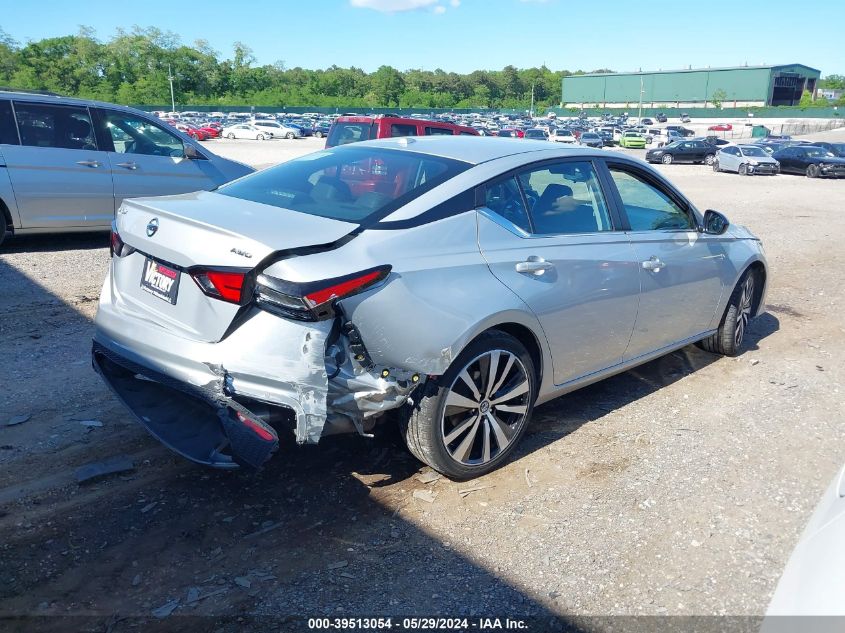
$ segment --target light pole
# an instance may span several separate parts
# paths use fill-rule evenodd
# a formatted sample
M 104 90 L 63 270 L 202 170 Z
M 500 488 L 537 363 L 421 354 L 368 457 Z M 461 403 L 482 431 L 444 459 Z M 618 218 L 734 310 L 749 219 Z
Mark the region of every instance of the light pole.
M 535 83 L 532 83 L 531 96 L 531 102 L 529 114 L 532 119 L 533 119 L 534 102 L 534 93 Z
M 170 87 L 172 111 L 170 112 L 175 112 L 175 100 L 173 84 L 173 79 L 171 66 L 172 65 L 168 64 L 168 78 Z
M 638 119 L 637 124 L 639 125 L 641 122 L 642 116 L 641 118 L 642 103 L 644 91 L 643 84 L 643 78 L 641 74 L 640 82 L 641 86 L 640 87 L 639 101 L 638 108 Z

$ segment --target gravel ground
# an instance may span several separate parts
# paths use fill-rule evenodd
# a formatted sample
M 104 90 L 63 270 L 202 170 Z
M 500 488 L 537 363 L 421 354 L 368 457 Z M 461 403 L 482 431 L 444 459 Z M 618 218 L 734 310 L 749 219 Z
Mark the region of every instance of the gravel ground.
M 717 358 L 692 347 L 541 406 L 515 459 L 499 471 L 469 484 L 415 479 L 424 469 L 406 454 L 395 432 L 388 428 L 375 440 L 353 437 L 332 438 L 316 447 L 285 447 L 259 476 L 208 472 L 172 456 L 131 420 L 89 368 L 91 321 L 109 258 L 105 235 L 19 238 L 4 246 L 0 258 L 0 344 L 6 361 L 0 366 L 0 425 L 17 415 L 31 416 L 26 422 L 0 430 L 0 614 L 85 614 L 105 623 L 113 614 L 146 616 L 166 604 L 175 615 L 322 614 L 598 614 L 762 615 L 787 559 L 820 494 L 843 460 L 842 356 L 845 351 L 842 317 L 845 222 L 839 208 L 845 182 L 788 176 L 744 178 L 698 166 L 659 166 L 702 209 L 717 208 L 762 237 L 770 266 L 769 313 L 753 322 L 748 351 L 736 359 Z M 217 141 L 208 145 L 221 154 L 262 167 L 323 146 L 316 138 L 293 141 Z M 120 453 L 134 459 L 134 471 L 83 486 L 74 482 L 75 467 Z M 424 488 L 437 494 L 431 504 L 412 495 Z M 845 140 L 843 131 L 818 136 Z

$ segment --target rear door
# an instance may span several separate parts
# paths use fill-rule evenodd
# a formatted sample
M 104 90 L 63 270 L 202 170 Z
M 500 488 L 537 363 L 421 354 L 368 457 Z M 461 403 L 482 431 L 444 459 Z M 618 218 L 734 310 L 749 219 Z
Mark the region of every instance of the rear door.
M 724 237 L 698 233 L 696 220 L 688 203 L 650 173 L 632 164 L 608 161 L 611 177 L 616 189 L 617 203 L 625 213 L 631 242 L 635 251 L 641 290 L 636 325 L 624 359 L 631 359 L 687 339 L 708 330 L 723 290 L 723 279 L 732 279 L 735 273 L 723 247 Z
M 114 195 L 108 155 L 97 144 L 90 112 L 87 107 L 60 104 L 14 101 L 13 106 L 21 144 L 4 146 L 3 152 L 16 199 L 22 227 L 54 229 L 79 227 L 96 228 L 108 228 L 114 214 Z
M 107 146 L 114 187 L 114 204 L 110 214 L 119 207 L 125 198 L 155 196 L 209 190 L 224 182 L 225 178 L 209 159 L 197 150 L 199 158 L 193 159 L 185 157 L 185 148 L 183 140 L 160 125 L 145 118 L 117 110 L 97 109 L 95 116 L 103 145 Z
M 634 262 L 635 254 L 627 234 L 616 229 L 593 162 L 582 159 L 542 163 L 484 186 L 483 205 L 479 210 L 479 246 L 493 274 L 524 301 L 537 316 L 545 332 L 553 357 L 555 384 L 561 384 L 619 363 L 628 344 L 636 317 L 639 288 L 638 270 Z

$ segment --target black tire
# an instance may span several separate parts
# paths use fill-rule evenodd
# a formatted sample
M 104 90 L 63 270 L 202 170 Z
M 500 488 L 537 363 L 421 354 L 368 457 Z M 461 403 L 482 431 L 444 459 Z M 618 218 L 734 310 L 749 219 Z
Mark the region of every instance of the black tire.
M 314 134 L 315 137 L 317 138 L 321 138 L 323 137 L 323 133 L 320 131 L 316 131 Z
M 696 344 L 701 348 L 711 353 L 729 356 L 736 356 L 741 350 L 756 299 L 758 276 L 754 271 L 747 271 L 740 279 L 733 291 L 717 332 Z
M 235 134 L 233 133 L 229 133 L 228 135 L 227 133 L 227 138 L 231 140 L 234 140 L 235 138 Z
M 747 165 L 743 164 L 741 164 L 738 169 L 738 174 L 742 176 L 747 176 L 748 174 L 748 170 Z
M 661 160 L 662 163 L 668 165 L 672 163 L 673 161 L 673 156 L 670 154 L 664 154 Z
M 721 171 L 718 160 L 717 160 L 713 162 L 712 167 L 714 172 L 719 172 Z
M 809 164 L 806 171 L 806 176 L 809 178 L 817 178 L 819 175 L 819 167 L 814 164 Z
M 709 166 L 712 165 L 715 159 L 715 155 L 713 154 L 707 154 L 704 158 L 704 163 Z
M 295 136 L 292 132 L 288 132 L 286 135 L 286 138 L 290 140 L 295 138 Z
M 400 417 L 400 429 L 410 452 L 418 459 L 444 475 L 459 481 L 475 478 L 492 471 L 506 461 L 523 435 L 530 420 L 536 398 L 538 381 L 537 374 L 529 353 L 517 339 L 501 331 L 491 330 L 481 335 L 466 347 L 442 376 L 431 380 L 415 398 L 414 406 L 405 408 Z M 512 434 L 503 449 L 497 443 L 497 451 L 494 456 L 491 449 L 495 430 L 483 411 L 484 402 L 488 403 L 487 410 L 496 420 L 496 405 L 492 404 L 493 396 L 483 396 L 478 410 L 458 405 L 457 409 L 464 409 L 463 413 L 446 414 L 447 400 L 453 393 L 462 398 L 459 391 L 468 385 L 459 377 L 466 372 L 467 377 L 480 359 L 498 351 L 514 357 L 512 365 L 504 367 L 500 362 L 495 373 L 502 369 L 499 379 L 504 381 L 494 393 L 501 394 L 511 380 L 503 373 L 506 368 L 516 383 L 521 384 L 523 372 L 528 381 L 527 392 L 504 401 L 513 403 L 518 397 L 522 400 L 515 405 L 525 410 L 522 414 L 506 413 L 517 416 L 512 426 L 505 425 Z M 458 453 L 466 440 L 471 450 L 484 449 L 483 443 L 487 440 L 487 449 L 492 458 L 484 461 L 483 452 L 478 464 L 466 464 L 449 453 L 446 437 L 468 423 L 466 434 L 457 434 L 451 443 L 461 443 L 453 452 Z M 456 423 L 450 427 L 451 433 L 445 432 L 451 417 L 460 417 L 468 412 L 471 416 L 460 424 Z M 473 415 L 479 418 L 477 423 L 471 422 Z M 479 364 L 479 376 L 483 373 Z
M 265 138 L 264 134 L 259 134 L 256 136 L 256 140 L 260 140 L 261 141 L 265 140 Z

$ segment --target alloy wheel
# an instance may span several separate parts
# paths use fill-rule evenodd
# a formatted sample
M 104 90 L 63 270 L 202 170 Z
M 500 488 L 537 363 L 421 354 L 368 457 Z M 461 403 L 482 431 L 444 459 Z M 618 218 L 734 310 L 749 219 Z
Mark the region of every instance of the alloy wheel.
M 751 316 L 754 294 L 754 278 L 753 274 L 748 274 L 742 286 L 741 292 L 737 308 L 737 316 L 735 332 L 735 342 L 737 349 L 741 344 Z
M 456 462 L 466 465 L 476 466 L 488 463 L 507 449 L 526 421 L 533 388 L 524 365 L 516 355 L 506 350 L 493 350 L 484 353 L 469 362 L 456 377 L 449 389 L 441 419 L 441 438 L 448 453 Z

